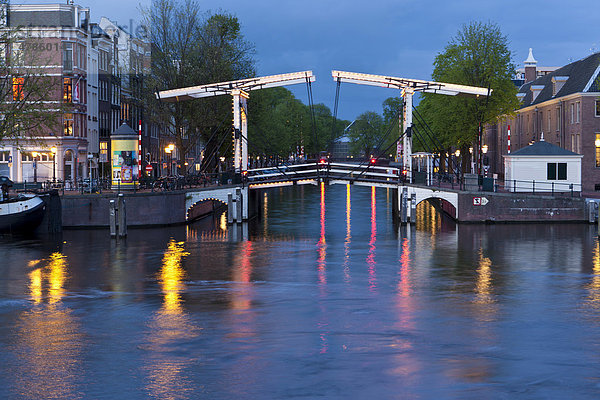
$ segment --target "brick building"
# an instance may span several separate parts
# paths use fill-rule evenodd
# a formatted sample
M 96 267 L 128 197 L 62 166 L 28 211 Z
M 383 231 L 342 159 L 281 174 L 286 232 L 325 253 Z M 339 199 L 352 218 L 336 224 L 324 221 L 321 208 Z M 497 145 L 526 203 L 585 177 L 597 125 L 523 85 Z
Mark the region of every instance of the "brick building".
M 24 68 L 43 68 L 44 76 L 56 80 L 57 84 L 47 95 L 44 102 L 48 112 L 60 113 L 57 124 L 47 128 L 33 140 L 21 140 L 18 147 L 15 143 L 4 141 L 0 144 L 0 169 L 15 181 L 47 180 L 52 178 L 70 180 L 87 175 L 88 133 L 88 88 L 87 84 L 88 64 L 89 9 L 71 4 L 33 4 L 29 5 L 10 5 L 4 25 L 4 29 L 20 28 L 19 36 L 3 56 L 10 57 L 21 51 L 29 51 L 39 55 L 31 65 L 25 65 Z M 36 38 L 28 49 L 28 38 Z M 50 151 L 56 148 L 56 156 Z
M 538 77 L 536 70 L 536 61 L 532 58 L 526 62 L 525 73 L 527 82 L 521 86 L 517 95 L 521 101 L 521 105 L 516 111 L 516 115 L 503 118 L 499 123 L 486 126 L 484 134 L 484 144 L 488 145 L 487 157 L 490 165 L 490 172 L 503 177 L 504 173 L 503 155 L 508 154 L 508 128 L 511 132 L 510 150 L 515 151 L 539 140 L 543 136 L 546 141 L 576 153 L 583 155 L 582 164 L 582 183 L 584 193 L 600 189 L 600 82 L 598 78 L 600 71 L 600 53 L 596 53 Z

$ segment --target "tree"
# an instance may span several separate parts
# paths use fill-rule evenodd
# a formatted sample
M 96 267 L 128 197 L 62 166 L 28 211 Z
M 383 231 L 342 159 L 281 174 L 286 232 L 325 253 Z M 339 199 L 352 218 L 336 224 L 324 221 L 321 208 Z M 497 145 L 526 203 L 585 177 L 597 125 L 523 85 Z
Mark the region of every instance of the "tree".
M 251 92 L 249 103 L 249 153 L 256 155 L 268 155 L 286 159 L 297 152 L 299 146 L 303 146 L 307 155 L 328 149 L 332 140 L 332 117 L 331 110 L 323 104 L 317 104 L 313 106 L 315 121 L 315 128 L 313 132 L 311 109 L 294 96 L 291 91 L 283 87 L 275 87 Z M 343 134 L 343 129 L 350 122 L 343 120 L 337 120 L 333 129 L 335 133 L 333 141 Z
M 516 96 L 517 88 L 511 81 L 516 67 L 511 61 L 511 53 L 508 47 L 508 41 L 495 23 L 472 22 L 463 26 L 440 54 L 435 57 L 432 78 L 437 81 L 490 88 L 492 92 L 491 96 L 477 99 L 456 96 L 452 97 L 436 94 L 424 94 L 419 109 L 431 127 L 445 147 L 459 147 L 462 154 L 468 154 L 468 149 L 477 139 L 479 124 L 494 122 L 503 115 L 512 114 L 519 104 Z M 463 163 L 463 171 L 467 164 Z
M 154 122 L 162 126 L 163 135 L 172 137 L 183 157 L 201 141 L 206 142 L 212 138 L 205 151 L 205 155 L 212 154 L 204 160 L 212 160 L 213 165 L 218 158 L 213 155 L 219 152 L 224 153 L 232 143 L 225 137 L 231 134 L 231 96 L 224 96 L 174 103 L 161 103 L 156 100 L 155 93 L 162 90 L 235 80 L 251 77 L 255 75 L 253 55 L 254 51 L 253 45 L 245 40 L 238 19 L 224 12 L 213 14 L 203 14 L 198 2 L 194 0 L 155 0 L 151 9 L 145 11 L 146 25 L 150 27 L 150 38 L 153 46 L 152 53 L 151 71 L 146 79 L 146 107 L 155 118 Z
M 46 136 L 51 131 L 58 129 L 62 114 L 63 106 L 61 101 L 65 95 L 62 91 L 62 79 L 48 73 L 44 66 L 52 64 L 49 59 L 44 58 L 49 45 L 53 51 L 55 48 L 41 39 L 31 35 L 28 31 L 20 27 L 3 27 L 0 31 L 0 72 L 0 140 L 8 141 L 17 146 L 21 146 L 21 141 L 28 142 L 35 141 L 37 137 Z M 52 107 L 47 106 L 52 103 Z
M 368 157 L 374 155 L 375 151 L 379 149 L 385 132 L 385 127 L 383 118 L 378 114 L 372 111 L 368 111 L 360 115 L 359 115 L 350 129 L 349 138 L 350 136 L 350 150 L 354 155 Z

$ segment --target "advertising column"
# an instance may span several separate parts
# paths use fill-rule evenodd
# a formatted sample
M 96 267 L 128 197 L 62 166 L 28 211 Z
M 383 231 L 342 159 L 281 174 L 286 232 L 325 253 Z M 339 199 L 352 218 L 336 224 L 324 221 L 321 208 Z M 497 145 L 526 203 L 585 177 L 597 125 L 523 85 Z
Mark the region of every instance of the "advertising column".
M 135 188 L 139 179 L 139 167 L 138 134 L 130 127 L 126 124 L 122 124 L 116 131 L 111 134 L 111 154 L 112 176 L 112 188 L 131 189 Z

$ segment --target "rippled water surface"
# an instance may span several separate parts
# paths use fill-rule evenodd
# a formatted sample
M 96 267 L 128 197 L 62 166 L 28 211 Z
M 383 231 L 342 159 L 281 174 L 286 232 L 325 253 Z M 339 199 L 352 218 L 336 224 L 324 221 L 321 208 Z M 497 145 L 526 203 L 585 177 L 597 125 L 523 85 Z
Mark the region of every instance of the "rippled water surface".
M 332 186 L 273 189 L 261 195 L 261 220 L 244 227 L 228 227 L 222 214 L 185 227 L 129 231 L 127 240 L 111 240 L 107 230 L 65 231 L 61 237 L 14 238 L 0 235 L 0 399 L 281 399 L 296 398 L 367 399 L 600 398 L 600 254 L 595 227 L 586 225 L 455 225 L 426 204 L 420 205 L 417 226 L 400 227 L 392 222 L 391 195 L 386 189 Z

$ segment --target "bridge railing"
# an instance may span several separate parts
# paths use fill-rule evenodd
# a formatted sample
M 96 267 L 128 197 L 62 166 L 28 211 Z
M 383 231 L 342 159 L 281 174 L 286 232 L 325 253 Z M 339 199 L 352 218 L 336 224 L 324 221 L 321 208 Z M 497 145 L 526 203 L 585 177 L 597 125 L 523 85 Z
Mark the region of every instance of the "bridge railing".
M 280 181 L 291 181 L 312 179 L 315 180 L 340 180 L 380 183 L 390 183 L 399 182 L 401 178 L 399 169 L 391 167 L 330 162 L 322 163 L 314 163 L 291 165 L 263 168 L 248 170 L 247 179 L 248 183 L 258 183 Z

